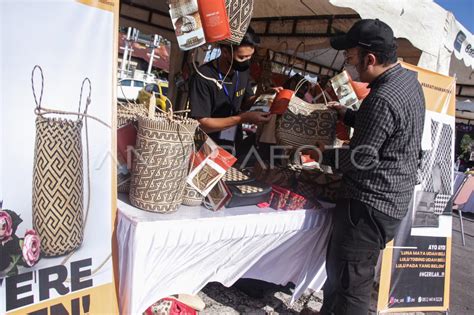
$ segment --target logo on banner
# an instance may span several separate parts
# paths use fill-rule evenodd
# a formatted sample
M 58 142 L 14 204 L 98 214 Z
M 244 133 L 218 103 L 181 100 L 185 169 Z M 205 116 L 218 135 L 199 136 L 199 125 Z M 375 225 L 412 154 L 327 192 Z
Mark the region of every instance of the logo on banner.
M 463 43 L 466 39 L 466 35 L 461 31 L 459 31 L 455 39 L 454 43 L 454 47 L 459 53 L 461 50 L 461 48 Z

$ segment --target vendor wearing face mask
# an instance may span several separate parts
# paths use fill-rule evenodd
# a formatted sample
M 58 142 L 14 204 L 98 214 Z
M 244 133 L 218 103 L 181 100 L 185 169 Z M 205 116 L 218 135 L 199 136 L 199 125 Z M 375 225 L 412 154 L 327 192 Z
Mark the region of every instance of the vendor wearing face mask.
M 251 89 L 249 72 L 250 60 L 255 51 L 255 47 L 259 44 L 259 37 L 249 28 L 239 46 L 233 46 L 221 45 L 221 56 L 217 59 L 201 66 L 198 71 L 203 75 L 196 73 L 191 77 L 190 83 L 189 98 L 191 110 L 191 116 L 199 120 L 201 127 L 217 144 L 234 146 L 240 142 L 242 135 L 240 125 L 244 123 L 259 124 L 268 122 L 271 114 L 260 112 L 243 112 L 255 101 L 256 97 Z M 221 89 L 215 81 L 224 82 Z M 275 88 L 274 91 L 278 92 L 282 88 Z

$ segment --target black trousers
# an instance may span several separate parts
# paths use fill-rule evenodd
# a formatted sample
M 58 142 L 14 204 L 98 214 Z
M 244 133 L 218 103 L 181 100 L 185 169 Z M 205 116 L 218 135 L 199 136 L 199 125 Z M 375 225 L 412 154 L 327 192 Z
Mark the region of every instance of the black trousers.
M 360 201 L 351 199 L 345 199 L 338 202 L 333 214 L 333 228 L 327 252 L 326 262 L 327 280 L 323 287 L 324 299 L 321 314 L 352 315 L 368 315 L 370 299 L 376 264 L 381 249 L 385 248 L 386 243 L 392 240 L 400 223 L 397 219 L 388 216 Z

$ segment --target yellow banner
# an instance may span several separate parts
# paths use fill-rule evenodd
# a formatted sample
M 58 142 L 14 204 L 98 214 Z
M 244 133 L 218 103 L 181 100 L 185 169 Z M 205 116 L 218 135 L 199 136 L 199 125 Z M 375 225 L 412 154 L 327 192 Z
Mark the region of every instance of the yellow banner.
M 76 0 L 77 2 L 90 6 L 104 10 L 114 12 L 114 7 L 118 4 L 118 0 Z
M 455 117 L 455 78 L 447 76 L 428 70 L 407 63 L 401 62 L 401 65 L 406 68 L 418 72 L 418 81 L 421 83 L 425 97 L 426 109 L 435 112 L 452 116 Z

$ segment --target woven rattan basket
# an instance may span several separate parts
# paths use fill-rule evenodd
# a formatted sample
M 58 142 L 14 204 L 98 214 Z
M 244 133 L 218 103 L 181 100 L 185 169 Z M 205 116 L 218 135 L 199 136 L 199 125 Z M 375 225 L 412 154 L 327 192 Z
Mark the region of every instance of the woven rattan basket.
M 282 145 L 287 145 L 296 148 L 307 145 L 315 145 L 319 143 L 327 145 L 333 145 L 336 139 L 336 134 L 337 112 L 323 104 L 314 104 L 308 103 L 295 96 L 293 96 L 285 113 L 277 119 L 276 136 L 278 143 Z
M 178 207 L 182 202 L 185 185 L 185 179 L 188 174 L 190 157 L 194 147 L 194 135 L 198 124 L 197 120 L 189 119 L 170 118 L 167 114 L 161 114 L 151 119 L 143 116 L 138 116 L 138 129 L 136 151 L 133 157 L 132 174 L 129 194 L 132 205 L 144 210 L 163 213 L 176 211 Z

